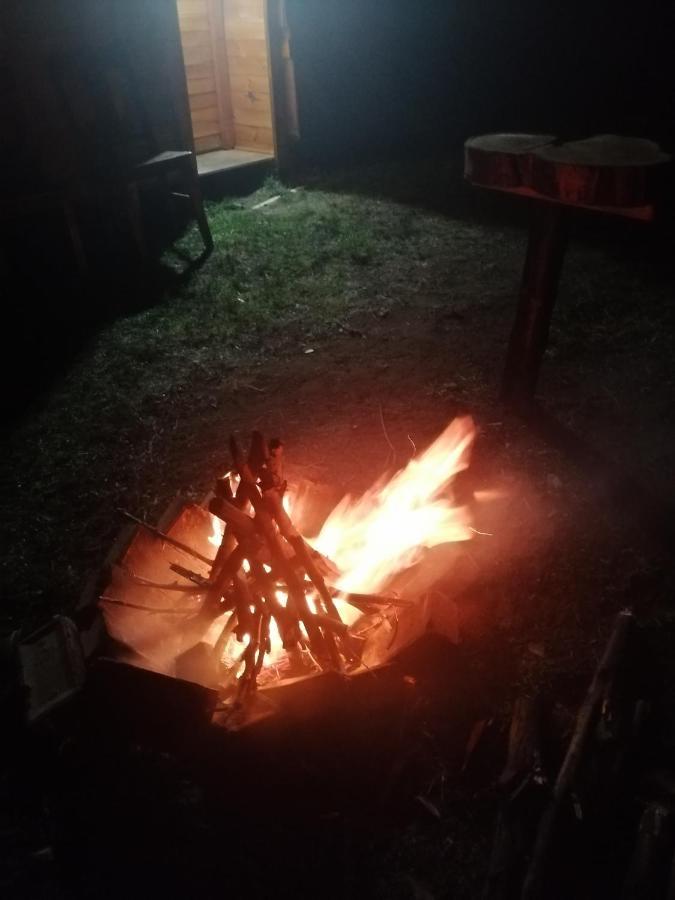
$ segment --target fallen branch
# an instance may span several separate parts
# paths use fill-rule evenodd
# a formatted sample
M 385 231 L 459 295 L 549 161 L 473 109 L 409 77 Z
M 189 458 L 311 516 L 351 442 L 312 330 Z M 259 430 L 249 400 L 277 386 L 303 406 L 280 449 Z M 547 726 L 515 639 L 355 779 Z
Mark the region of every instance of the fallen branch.
M 533 900 L 544 896 L 544 880 L 552 842 L 560 812 L 570 794 L 603 699 L 621 658 L 634 617 L 631 611 L 625 610 L 619 613 L 602 657 L 597 667 L 587 694 L 579 710 L 574 731 L 555 783 L 549 804 L 540 822 L 531 862 L 523 885 L 522 900 Z

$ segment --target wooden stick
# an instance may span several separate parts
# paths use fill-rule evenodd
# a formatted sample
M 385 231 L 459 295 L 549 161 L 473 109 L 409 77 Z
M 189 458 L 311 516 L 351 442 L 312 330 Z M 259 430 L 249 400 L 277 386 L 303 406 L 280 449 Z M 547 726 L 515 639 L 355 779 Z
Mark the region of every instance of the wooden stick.
M 236 626 L 237 622 L 237 612 L 234 610 L 222 630 L 214 646 L 214 654 L 218 662 L 220 662 L 222 654 L 228 641 Z
M 224 498 L 219 498 L 218 510 L 216 514 L 228 524 L 239 539 L 245 540 L 253 538 L 255 534 L 255 527 L 253 517 L 237 507 Z
M 316 590 L 327 616 L 335 621 L 342 622 L 332 597 L 321 575 L 312 558 L 306 543 L 293 524 L 282 504 L 282 497 L 277 488 L 271 488 L 263 494 L 263 500 L 270 514 L 277 524 L 281 533 L 295 551 L 296 557 L 304 568 Z M 343 667 L 339 648 L 335 644 L 332 632 L 329 631 L 323 636 L 334 667 L 341 671 Z M 350 645 L 349 635 L 345 634 L 342 638 L 342 648 L 344 657 L 350 662 L 356 661 L 359 657 Z
M 266 466 L 269 456 L 269 449 L 266 441 L 260 431 L 252 431 L 248 460 L 248 465 L 254 477 L 259 478 L 263 470 Z
M 214 582 L 218 579 L 219 575 L 231 554 L 237 545 L 237 539 L 230 528 L 226 524 L 224 529 L 223 536 L 211 569 L 210 575 L 210 579 Z
M 113 574 L 118 572 L 123 576 L 139 586 L 171 592 L 178 592 L 188 594 L 196 594 L 201 593 L 205 590 L 205 586 L 196 584 L 192 586 L 182 585 L 175 583 L 160 583 L 152 581 L 136 575 L 130 570 L 123 565 L 119 564 L 112 567 Z
M 276 598 L 275 587 L 271 577 L 262 564 L 258 560 L 250 559 L 249 564 L 257 589 L 277 621 L 284 649 L 290 649 L 297 646 L 300 636 L 298 618 L 290 613 Z
M 544 896 L 544 880 L 552 841 L 560 812 L 570 793 L 604 695 L 623 652 L 634 617 L 630 610 L 623 610 L 618 616 L 602 657 L 595 672 L 589 689 L 577 715 L 576 725 L 565 757 L 555 783 L 549 804 L 540 822 L 531 862 L 524 882 L 521 900 L 533 900 Z
M 510 792 L 517 786 L 517 782 L 523 778 L 543 778 L 541 743 L 541 703 L 538 699 L 519 697 L 515 703 L 509 733 L 508 754 L 506 763 L 498 781 L 500 788 Z
M 297 627 L 300 621 L 299 617 L 287 607 L 283 606 L 275 596 L 275 587 L 270 576 L 259 562 L 249 561 L 255 585 L 265 601 L 277 623 L 283 639 L 285 629 Z M 313 623 L 327 629 L 340 636 L 345 636 L 349 634 L 349 629 L 346 624 L 321 613 L 314 613 L 310 611 L 309 616 Z M 297 643 L 297 638 L 294 642 L 284 642 L 284 648 L 287 649 Z
M 242 546 L 235 544 L 234 548 L 221 567 L 212 584 L 206 598 L 205 605 L 215 606 L 219 603 L 232 579 L 240 569 L 243 563 L 245 556 L 245 552 Z
M 282 534 L 293 548 L 299 561 L 306 571 L 311 581 L 325 606 L 327 614 L 341 621 L 338 611 L 334 604 L 332 596 L 325 583 L 323 578 L 311 556 L 308 546 L 294 525 L 283 506 L 281 497 L 277 490 L 272 489 L 263 494 L 263 499 L 266 503 Z
M 252 641 L 255 623 L 259 614 L 258 606 L 250 590 L 247 581 L 238 570 L 232 577 L 232 583 L 236 600 L 236 607 L 238 615 L 237 638 L 241 641 L 247 633 L 249 634 Z
M 283 443 L 278 439 L 272 439 L 269 444 L 268 449 L 268 455 L 265 466 L 261 474 L 261 484 L 263 491 L 273 488 L 278 490 L 282 494 L 285 492 L 287 484 L 284 478 L 283 466 L 284 462 Z
M 262 614 L 260 610 L 256 610 L 251 621 L 250 630 L 247 632 L 249 636 L 249 642 L 246 648 L 245 659 L 245 669 L 240 681 L 242 686 L 249 682 L 248 689 L 252 690 L 255 689 L 255 674 L 257 665 L 258 653 L 261 643 Z
M 496 825 L 491 855 L 482 900 L 507 900 L 514 896 L 522 879 L 524 861 L 534 836 L 533 823 L 544 802 L 544 787 L 545 781 L 541 761 L 541 722 L 542 704 L 538 699 L 518 698 L 515 703 L 509 732 L 507 761 L 498 781 L 498 785 L 503 794 Z
M 163 541 L 170 544 L 178 549 L 211 566 L 213 561 L 211 558 L 207 557 L 185 544 L 173 538 L 160 530 L 123 509 L 117 510 L 126 518 L 136 524 Z
M 170 569 L 193 583 L 203 589 L 207 589 L 211 586 L 211 582 L 203 576 L 187 568 L 175 563 L 171 563 L 169 567 Z
M 311 620 L 311 611 L 307 603 L 301 581 L 285 556 L 281 537 L 265 505 L 250 468 L 244 460 L 236 438 L 230 437 L 230 447 L 235 468 L 240 476 L 242 485 L 246 485 L 247 495 L 255 511 L 255 522 L 268 544 L 275 566 L 281 573 L 286 584 L 290 603 L 307 630 L 308 638 L 319 660 L 326 660 L 329 656 L 335 666 L 339 661 L 330 647 L 330 639 L 327 640 L 321 631 Z
M 233 496 L 230 481 L 230 472 L 222 478 L 217 479 L 214 488 L 215 496 L 209 507 L 210 512 L 226 522 L 220 546 L 212 565 L 211 578 L 215 580 L 229 555 L 233 551 L 237 541 L 234 532 L 234 514 L 230 508 L 232 507 L 246 516 L 245 509 L 248 505 L 245 493 L 240 481 L 235 495 Z M 241 519 L 240 524 L 245 535 L 248 530 L 248 524 Z M 224 511 L 230 514 L 230 525 L 222 514 Z M 225 508 L 224 504 L 229 502 L 230 506 Z
M 143 605 L 120 600 L 103 594 L 98 600 L 101 602 L 156 614 L 187 615 L 196 615 L 199 610 L 191 610 L 167 608 L 155 608 Z
M 392 606 L 400 608 L 411 608 L 415 606 L 415 602 L 388 595 L 370 594 L 356 593 L 350 592 L 344 594 L 342 598 L 344 601 L 357 608 L 375 606 Z
M 270 625 L 271 617 L 270 613 L 267 609 L 263 608 L 261 615 L 258 655 L 253 672 L 253 681 L 256 682 L 264 663 L 265 654 L 269 652 L 271 648 L 270 639 Z

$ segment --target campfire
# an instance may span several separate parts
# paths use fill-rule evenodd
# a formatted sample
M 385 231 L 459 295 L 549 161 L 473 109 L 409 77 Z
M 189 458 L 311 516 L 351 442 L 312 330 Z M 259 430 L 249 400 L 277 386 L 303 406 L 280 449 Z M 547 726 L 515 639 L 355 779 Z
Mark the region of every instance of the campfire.
M 451 483 L 468 465 L 476 428 L 470 418 L 456 418 L 430 446 L 387 480 L 381 479 L 360 497 L 345 496 L 327 517 L 317 536 L 305 536 L 293 521 L 301 517 L 299 492 L 285 478 L 284 447 L 279 439 L 269 441 L 254 431 L 247 454 L 234 437 L 230 440 L 231 468 L 217 480 L 206 508 L 188 505 L 166 531 L 125 513 L 139 528 L 123 558 L 113 568 L 111 581 L 100 600 L 109 633 L 120 642 L 120 655 L 136 665 L 214 685 L 233 708 L 243 708 L 259 686 L 326 670 L 350 674 L 385 661 L 392 629 L 402 616 L 413 614 L 420 597 L 405 597 L 396 589 L 397 579 L 421 561 L 426 550 L 440 544 L 466 540 L 473 535 L 469 508 L 454 503 Z

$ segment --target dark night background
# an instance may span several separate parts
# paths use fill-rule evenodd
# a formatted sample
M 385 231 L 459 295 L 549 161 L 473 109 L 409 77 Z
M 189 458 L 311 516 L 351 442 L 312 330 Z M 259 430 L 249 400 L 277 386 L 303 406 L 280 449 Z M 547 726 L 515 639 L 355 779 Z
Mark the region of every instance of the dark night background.
M 303 122 L 303 146 L 309 159 L 343 161 L 346 155 L 376 155 L 404 149 L 419 155 L 442 148 L 460 146 L 469 134 L 498 131 L 546 132 L 569 138 L 607 132 L 648 136 L 670 142 L 675 131 L 675 65 L 672 49 L 675 21 L 673 4 L 660 0 L 637 4 L 601 0 L 539 3 L 535 0 L 518 0 L 514 3 L 429 0 L 423 3 L 394 0 L 380 2 L 293 0 L 289 3 Z
M 287 0 L 302 134 L 291 167 L 278 178 L 269 165 L 201 180 L 215 246 L 208 256 L 187 213 L 171 222 L 155 185 L 142 200 L 151 258 L 141 261 L 126 225 L 85 196 L 80 218 L 89 269 L 78 273 L 60 212 L 15 217 L 8 202 L 0 211 L 0 288 L 4 325 L 1 487 L 0 643 L 63 612 L 87 619 L 97 607 L 75 610 L 84 587 L 100 580 L 103 560 L 119 534 L 121 508 L 156 523 L 176 496 L 201 501 L 225 466 L 228 430 L 280 429 L 298 470 L 328 495 L 365 488 L 389 465 L 432 440 L 452 417 L 470 410 L 479 424 L 477 451 L 462 492 L 494 488 L 509 499 L 486 519 L 457 568 L 457 646 L 436 638 L 392 667 L 380 719 L 364 701 L 345 737 L 340 725 L 343 696 L 296 732 L 291 721 L 231 742 L 228 733 L 193 744 L 169 713 L 161 726 L 179 732 L 178 748 L 130 739 L 110 712 L 117 699 L 101 704 L 96 689 L 37 735 L 22 728 L 0 747 L 0 893 L 26 898 L 223 895 L 223 867 L 238 860 L 225 891 L 234 896 L 296 896 L 417 900 L 476 897 L 485 875 L 500 798 L 493 789 L 504 759 L 512 711 L 520 696 L 544 698 L 551 747 L 545 765 L 558 760 L 618 609 L 640 603 L 640 650 L 630 657 L 626 695 L 656 709 L 646 739 L 607 794 L 621 808 L 615 824 L 604 806 L 596 843 L 594 809 L 578 828 L 570 815 L 570 879 L 593 869 L 596 897 L 617 896 L 646 797 L 641 767 L 670 771 L 675 747 L 675 632 L 671 525 L 675 508 L 675 272 L 672 164 L 660 182 L 653 224 L 576 209 L 539 390 L 546 416 L 524 420 L 497 399 L 525 254 L 529 201 L 474 187 L 463 179 L 463 143 L 474 134 L 523 131 L 572 139 L 607 133 L 649 138 L 675 153 L 675 4 L 666 0 L 445 0 Z M 108 22 L 136 16 L 127 44 L 170 145 L 179 131 L 158 62 L 169 43 L 158 25 L 171 0 L 35 0 L 6 0 L 0 7 L 0 79 L 15 65 L 13 88 L 35 99 L 30 120 L 0 104 L 0 186 L 9 198 L 39 186 L 46 166 L 76 168 L 77 148 L 61 117 L 44 63 L 52 51 L 106 43 Z M 6 652 L 0 724 L 21 720 Z M 149 717 L 130 689 L 130 718 L 151 730 L 164 713 Z M 339 745 L 359 777 L 346 778 Z M 261 818 L 274 840 L 256 840 Z

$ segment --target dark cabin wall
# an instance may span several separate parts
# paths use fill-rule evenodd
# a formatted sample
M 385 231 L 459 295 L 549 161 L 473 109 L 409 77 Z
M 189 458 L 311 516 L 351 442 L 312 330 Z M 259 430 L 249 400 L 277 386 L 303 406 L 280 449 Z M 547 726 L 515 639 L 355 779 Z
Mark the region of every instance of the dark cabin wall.
M 181 55 L 174 0 L 13 0 L 5 0 L 0 7 L 0 48 L 4 47 L 3 77 L 9 79 L 18 109 L 14 118 L 23 132 L 23 138 L 32 162 L 48 180 L 57 180 L 70 174 L 78 159 L 77 135 L 71 125 L 54 72 L 58 60 L 68 56 L 76 58 L 85 53 L 101 54 L 108 48 L 122 45 L 133 62 L 134 72 L 151 129 L 159 145 L 179 149 L 191 145 L 184 81 L 178 63 Z
M 500 130 L 541 130 L 567 136 L 605 131 L 652 135 L 672 144 L 675 131 L 674 6 L 673 0 L 645 0 L 640 4 L 607 0 L 343 0 L 286 0 L 292 33 L 302 132 L 301 152 L 310 161 L 347 163 L 352 159 L 411 150 L 422 153 L 460 144 L 471 133 Z M 127 47 L 160 145 L 189 148 L 191 137 L 174 0 L 4 0 L 0 5 L 0 68 L 3 44 L 20 101 L 22 126 L 42 166 L 57 175 L 75 160 L 74 136 L 63 118 L 60 102 L 48 70 L 48 58 L 56 52 L 77 52 L 119 41 Z
M 435 151 L 438 147 L 458 145 L 471 133 L 501 130 L 540 130 L 568 136 L 607 131 L 650 135 L 671 142 L 675 127 L 675 75 L 673 70 L 674 6 L 670 0 L 645 0 L 640 4 L 606 0 L 422 0 L 287 0 L 292 33 L 305 157 L 313 161 L 341 160 L 407 149 Z

